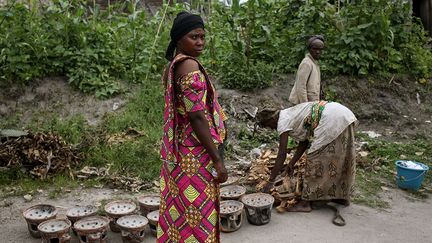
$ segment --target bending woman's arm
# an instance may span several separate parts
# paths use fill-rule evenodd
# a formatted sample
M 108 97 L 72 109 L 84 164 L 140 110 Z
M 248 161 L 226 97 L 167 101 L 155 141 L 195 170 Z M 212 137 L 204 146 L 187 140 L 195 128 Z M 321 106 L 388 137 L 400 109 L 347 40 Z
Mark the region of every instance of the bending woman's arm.
M 278 174 L 279 174 L 283 167 L 284 162 L 285 162 L 288 150 L 287 151 L 288 139 L 289 137 L 287 132 L 280 134 L 279 143 L 279 148 L 278 155 L 276 159 L 275 165 L 272 170 L 270 175 L 269 182 L 264 186 L 263 191 L 267 193 L 268 193 L 273 186 L 274 185 L 274 181 Z M 306 150 L 309 143 L 307 140 L 299 143 L 299 144 L 292 159 L 290 161 L 288 165 L 289 171 L 290 169 L 289 173 L 292 174 L 294 170 L 294 166 L 295 164 L 301 157 Z
M 275 165 L 272 170 L 270 176 L 270 182 L 273 182 L 282 169 L 287 156 L 287 151 L 288 139 L 289 137 L 287 132 L 285 132 L 280 135 L 279 142 L 278 154 L 276 160 Z
M 296 162 L 300 159 L 306 150 L 309 144 L 309 141 L 307 140 L 299 142 L 299 143 L 293 156 L 293 157 L 288 164 L 289 172 L 292 176 L 292 174 L 294 171 L 294 166 Z

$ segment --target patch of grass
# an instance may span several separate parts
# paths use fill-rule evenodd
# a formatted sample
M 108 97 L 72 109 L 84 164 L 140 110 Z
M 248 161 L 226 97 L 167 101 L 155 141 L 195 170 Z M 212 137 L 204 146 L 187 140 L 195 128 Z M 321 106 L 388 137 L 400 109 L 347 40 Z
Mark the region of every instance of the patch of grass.
M 369 141 L 366 147 L 370 152 L 369 158 L 374 159 L 382 159 L 381 165 L 386 166 L 392 171 L 396 171 L 395 161 L 403 159 L 406 160 L 411 160 L 420 162 L 432 167 L 432 143 L 426 140 L 421 139 L 417 139 L 410 142 L 388 142 L 380 140 L 373 140 Z M 423 185 L 429 185 L 432 181 L 432 173 L 426 173 Z
M 75 180 L 71 180 L 68 175 L 61 174 L 42 180 L 34 178 L 20 170 L 12 169 L 3 172 L 0 178 L 0 187 L 2 188 L 0 191 L 0 198 L 11 196 L 22 196 L 28 194 L 34 195 L 38 193 L 38 190 L 47 190 L 49 198 L 56 198 L 67 189 L 71 190 L 75 188 L 79 185 L 79 181 Z
M 22 113 L 17 112 L 5 118 L 0 119 L 0 129 L 20 129 L 19 124 L 20 124 L 20 120 L 22 116 Z
M 80 185 L 85 188 L 90 188 L 99 187 L 103 186 L 106 182 L 106 179 L 101 177 L 93 177 L 95 178 L 84 179 L 86 180 L 80 181 Z
M 106 216 L 106 213 L 104 209 L 105 205 L 110 201 L 112 200 L 110 199 L 111 200 L 105 199 L 100 200 L 102 201 L 98 201 L 100 202 L 100 206 L 98 207 L 97 214 L 102 216 Z
M 154 82 L 143 86 L 139 92 L 130 100 L 123 112 L 116 114 L 110 114 L 105 116 L 103 122 L 98 128 L 101 134 L 112 134 L 125 131 L 129 128 L 135 129 L 144 133 L 145 135 L 134 140 L 114 145 L 107 144 L 105 138 L 101 137 L 97 143 L 90 147 L 86 150 L 87 157 L 85 164 L 97 166 L 104 166 L 110 164 L 113 171 L 124 174 L 136 175 L 145 180 L 152 180 L 158 176 L 161 164 L 159 152 L 162 133 L 162 114 L 164 102 L 160 85 Z
M 64 175 L 59 175 L 54 177 L 50 180 L 52 181 L 48 195 L 49 198 L 52 199 L 60 197 L 63 193 L 69 192 L 73 189 L 78 187 L 79 185 L 79 181 L 77 180 L 71 180 L 70 176 Z
M 112 146 L 105 144 L 101 144 L 91 147 L 88 153 L 86 163 L 95 166 L 104 166 L 111 165 L 111 172 L 122 174 L 136 175 L 145 180 L 149 181 L 155 179 L 158 174 L 160 169 L 159 146 L 144 138 L 140 138 L 136 140 Z
M 58 134 L 68 143 L 72 144 L 76 144 L 81 143 L 83 139 L 91 136 L 91 127 L 88 126 L 85 119 L 82 115 L 78 115 L 64 120 L 59 119 L 59 114 L 51 114 L 46 116 L 42 119 L 34 119 L 32 123 L 27 126 L 31 131 L 35 132 L 39 132 L 48 131 Z
M 402 159 L 422 162 L 430 167 L 432 166 L 432 144 L 426 140 L 419 139 L 410 141 L 400 142 L 390 142 L 378 139 L 371 139 L 371 138 L 364 134 L 357 137 L 368 142 L 363 148 L 369 152 L 369 154 L 366 158 L 366 164 L 362 163 L 365 168 L 359 168 L 357 171 L 356 180 L 356 184 L 359 194 L 354 198 L 354 202 L 364 204 L 373 207 L 384 207 L 388 206 L 387 203 L 380 199 L 379 195 L 382 191 L 381 186 L 390 183 L 396 185 L 395 178 L 396 170 L 395 161 Z M 421 199 L 427 197 L 422 188 L 421 191 L 407 191 L 409 196 L 408 197 Z M 427 173 L 422 184 L 423 186 L 430 185 L 432 178 L 431 173 Z
M 383 201 L 378 195 L 382 190 L 381 188 L 382 182 L 379 177 L 373 176 L 369 173 L 361 169 L 358 169 L 356 175 L 356 187 L 359 193 L 353 197 L 353 202 L 375 208 L 385 208 L 389 206 L 387 202 Z

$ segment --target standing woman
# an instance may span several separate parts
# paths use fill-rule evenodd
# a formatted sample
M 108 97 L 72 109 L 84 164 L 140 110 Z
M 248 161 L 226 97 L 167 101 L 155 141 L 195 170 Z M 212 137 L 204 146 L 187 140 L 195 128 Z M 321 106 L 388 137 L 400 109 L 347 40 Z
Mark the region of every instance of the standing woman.
M 295 84 L 292 89 L 289 97 L 289 101 L 294 104 L 299 104 L 305 102 L 318 101 L 323 98 L 321 94 L 321 78 L 320 69 L 318 61 L 324 48 L 324 37 L 320 35 L 316 35 L 308 38 L 307 46 L 309 51 L 304 58 L 299 66 L 296 76 Z
M 219 183 L 227 181 L 227 172 L 221 155 L 218 151 L 218 147 L 222 147 L 226 134 L 224 125 L 225 115 L 218 101 L 215 90 L 209 79 L 205 70 L 196 58 L 203 52 L 205 44 L 205 33 L 203 20 L 199 15 L 195 15 L 185 12 L 180 12 L 175 19 L 170 33 L 171 41 L 166 52 L 166 58 L 170 61 L 169 66 L 164 72 L 163 79 L 165 89 L 164 132 L 161 151 L 162 165 L 160 179 L 160 191 L 161 201 L 159 222 L 157 232 L 157 242 L 219 242 Z

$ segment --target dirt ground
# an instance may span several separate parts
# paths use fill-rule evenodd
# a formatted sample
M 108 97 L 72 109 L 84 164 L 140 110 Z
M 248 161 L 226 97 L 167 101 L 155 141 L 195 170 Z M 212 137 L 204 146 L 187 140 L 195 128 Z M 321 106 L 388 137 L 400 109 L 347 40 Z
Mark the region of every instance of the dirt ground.
M 328 97 L 341 103 L 351 109 L 360 121 L 359 130 L 372 130 L 384 135 L 390 139 L 432 138 L 430 130 L 432 126 L 432 84 L 430 80 L 428 84 L 420 84 L 405 77 L 393 77 L 386 81 L 377 81 L 372 78 L 354 79 L 347 77 L 337 77 L 335 78 L 324 78 L 324 87 Z M 44 119 L 51 114 L 56 114 L 65 119 L 78 115 L 82 115 L 90 125 L 96 125 L 101 119 L 105 113 L 121 111 L 128 99 L 127 94 L 103 100 L 97 99 L 91 95 L 86 95 L 73 89 L 62 76 L 37 80 L 30 86 L 24 88 L 14 87 L 0 90 L 0 120 L 18 114 L 21 125 L 29 122 L 33 119 Z M 233 125 L 239 121 L 250 121 L 250 117 L 245 110 L 252 111 L 256 108 L 271 107 L 285 108 L 290 105 L 288 99 L 289 94 L 294 82 L 294 75 L 274 76 L 273 86 L 269 88 L 252 92 L 241 92 L 217 87 L 222 106 L 230 113 L 230 121 Z
M 35 119 L 45 119 L 53 114 L 58 115 L 63 119 L 70 118 L 77 115 L 82 115 L 90 125 L 96 125 L 102 118 L 105 113 L 120 111 L 126 102 L 127 98 L 123 95 L 104 100 L 95 98 L 93 95 L 86 95 L 72 88 L 63 77 L 55 77 L 36 80 L 29 86 L 24 88 L 14 87 L 0 91 L 0 119 L 10 117 L 17 114 L 19 115 L 19 120 L 21 125 L 26 124 Z
M 394 77 L 387 81 L 377 81 L 372 78 L 358 78 L 354 80 L 349 77 L 340 76 L 335 78 L 324 78 L 324 89 L 328 100 L 336 101 L 351 109 L 360 122 L 359 131 L 374 131 L 385 136 L 388 140 L 424 138 L 428 139 L 432 138 L 431 129 L 432 125 L 432 83 L 420 84 L 405 77 Z M 244 121 L 251 118 L 244 110 L 262 109 L 263 107 L 286 108 L 291 105 L 287 99 L 294 84 L 294 75 L 274 77 L 273 87 L 252 92 L 241 92 L 224 89 L 218 89 L 223 105 L 230 114 L 234 114 L 233 125 L 239 119 Z
M 348 207 L 341 207 L 341 213 L 347 222 L 346 227 L 339 227 L 330 223 L 334 212 L 326 208 L 314 210 L 310 213 L 288 213 L 280 214 L 273 210 L 270 223 L 263 226 L 254 226 L 248 223 L 244 214 L 242 227 L 238 231 L 231 233 L 223 233 L 220 241 L 228 243 L 246 242 L 250 243 L 277 242 L 326 242 L 330 243 L 349 242 L 377 242 L 381 243 L 400 242 L 429 242 L 432 237 L 432 232 L 428 226 L 432 217 L 432 211 L 430 207 L 432 202 L 431 198 L 422 201 L 414 199 L 404 192 L 398 189 L 391 189 L 382 195 L 390 204 L 390 208 L 385 210 L 378 210 L 354 204 Z M 22 210 L 37 203 L 48 203 L 57 206 L 59 211 L 58 218 L 65 218 L 66 208 L 76 205 L 97 204 L 105 200 L 120 199 L 135 199 L 138 194 L 131 194 L 120 191 L 108 189 L 77 189 L 56 199 L 48 199 L 46 193 L 41 193 L 30 202 L 25 202 L 22 197 L 14 197 L 0 200 L 0 243 L 40 242 L 40 239 L 34 239 L 29 235 L 25 221 L 21 214 Z M 109 231 L 108 242 L 121 242 L 120 234 Z M 150 233 L 148 227 L 145 242 L 155 242 L 155 238 Z M 71 243 L 77 243 L 78 239 L 74 235 Z

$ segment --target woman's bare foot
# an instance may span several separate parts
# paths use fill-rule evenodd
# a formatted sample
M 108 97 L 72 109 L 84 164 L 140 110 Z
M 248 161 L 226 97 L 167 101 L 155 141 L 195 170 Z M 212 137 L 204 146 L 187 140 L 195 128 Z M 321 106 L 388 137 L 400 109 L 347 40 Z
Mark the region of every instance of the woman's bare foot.
M 311 205 L 309 201 L 300 201 L 292 207 L 286 209 L 286 211 L 291 212 L 311 212 L 312 210 Z

